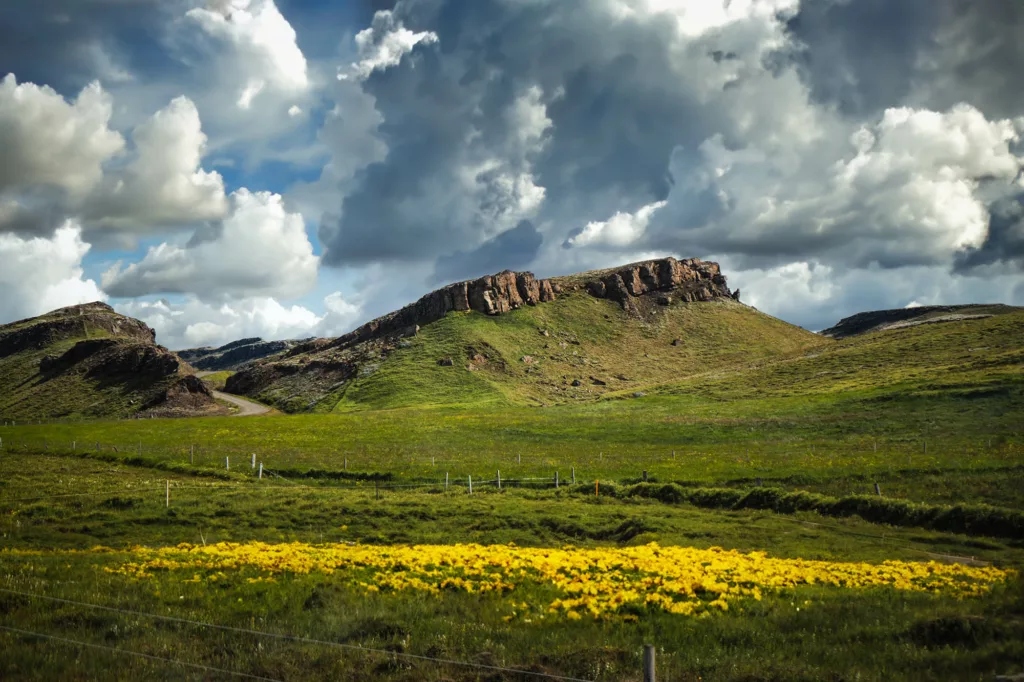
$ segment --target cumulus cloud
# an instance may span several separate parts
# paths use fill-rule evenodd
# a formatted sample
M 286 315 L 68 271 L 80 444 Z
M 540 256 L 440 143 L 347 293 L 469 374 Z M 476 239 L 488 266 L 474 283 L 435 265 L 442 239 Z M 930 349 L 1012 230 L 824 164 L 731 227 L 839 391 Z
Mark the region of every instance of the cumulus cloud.
M 207 137 L 203 132 L 198 111 L 192 101 L 185 97 L 179 97 L 136 128 L 133 133 L 135 156 L 124 171 L 114 170 L 108 174 L 106 186 L 86 203 L 84 213 L 90 224 L 98 229 L 126 230 L 137 233 L 154 228 L 216 219 L 224 215 L 227 208 L 223 179 L 216 171 L 206 171 L 201 168 L 201 159 L 206 147 Z
M 1010 120 L 990 121 L 970 105 L 958 105 L 946 113 L 895 107 L 886 111 L 881 119 L 853 130 L 845 149 L 833 157 L 831 142 L 806 146 L 800 163 L 793 165 L 769 145 L 730 150 L 718 135 L 702 144 L 702 164 L 679 162 L 673 172 L 678 181 L 668 200 L 668 207 L 654 218 L 652 245 L 671 245 L 681 239 L 704 250 L 768 262 L 811 257 L 839 267 L 853 267 L 951 264 L 958 251 L 983 246 L 988 234 L 990 200 L 1016 190 L 1014 181 L 1024 161 L 1011 151 L 1020 134 Z
M 731 286 L 741 288 L 741 300 L 779 318 L 816 332 L 833 325 L 842 318 L 864 311 L 909 307 L 917 305 L 942 305 L 998 302 L 1016 305 L 1024 304 L 1024 287 L 1020 287 L 1020 278 L 1012 275 L 950 277 L 947 268 L 935 266 L 909 266 L 901 269 L 898 277 L 877 268 L 851 269 L 840 270 L 810 261 L 796 261 L 772 268 L 743 269 L 735 262 L 724 256 L 718 258 L 728 274 Z
M 93 280 L 85 279 L 81 263 L 90 246 L 82 241 L 80 227 L 73 223 L 65 223 L 50 237 L 23 238 L 13 234 L 0 233 L 0 295 L 0 320 L 8 321 L 38 315 L 55 308 L 106 299 L 105 295 Z
M 179 97 L 132 130 L 132 147 L 128 150 L 121 134 L 108 128 L 114 100 L 96 83 L 88 86 L 71 103 L 51 89 L 29 83 L 18 85 L 11 74 L 0 83 L 0 144 L 7 152 L 0 164 L 0 229 L 25 234 L 48 234 L 69 219 L 77 220 L 90 240 L 101 234 L 120 233 L 139 235 L 170 227 L 187 226 L 221 217 L 227 207 L 221 175 L 201 169 L 201 162 L 207 142 L 195 104 L 187 98 Z
M 566 240 L 566 246 L 573 247 L 604 245 L 615 247 L 623 247 L 631 245 L 642 237 L 654 213 L 666 205 L 666 200 L 649 204 L 632 213 L 620 212 L 605 221 L 593 221 L 587 224 L 580 233 Z
M 297 36 L 291 25 L 280 12 L 273 0 L 216 0 L 207 7 L 189 10 L 186 15 L 211 37 L 230 46 L 229 58 L 223 58 L 216 63 L 226 81 L 233 83 L 236 95 L 236 105 L 242 109 L 249 109 L 257 97 L 265 90 L 293 96 L 305 90 L 309 85 L 306 60 L 296 41 Z
M 18 84 L 14 74 L 8 74 L 0 83 L 0 149 L 4 150 L 0 163 L 0 195 L 36 186 L 53 187 L 64 191 L 74 198 L 80 198 L 93 189 L 103 178 L 103 164 L 123 149 L 125 143 L 121 135 L 108 127 L 112 112 L 112 100 L 97 82 L 84 88 L 73 101 L 69 102 L 51 88 L 30 83 Z
M 260 337 L 266 340 L 300 339 L 312 336 L 334 336 L 351 330 L 359 317 L 361 310 L 359 306 L 346 301 L 338 291 L 324 298 L 325 314 L 318 315 L 302 305 L 285 305 L 272 297 L 250 297 L 229 302 L 209 303 L 192 296 L 181 302 L 173 302 L 163 299 L 152 301 L 134 300 L 114 303 L 117 312 L 140 319 L 156 330 L 158 343 L 176 350 L 205 346 L 218 346 L 240 338 Z
M 166 242 L 150 249 L 142 260 L 124 267 L 118 265 L 104 273 L 102 280 L 104 289 L 115 297 L 136 297 L 151 294 L 192 294 L 203 300 L 271 295 L 287 298 L 303 295 L 315 285 L 319 260 L 313 253 L 301 214 L 288 212 L 280 195 L 241 189 L 231 194 L 231 212 L 214 230 L 197 234 L 189 244 L 181 246 Z
M 355 40 L 360 60 L 351 65 L 350 73 L 357 78 L 364 79 L 376 70 L 382 70 L 398 65 L 404 55 L 410 52 L 418 44 L 428 45 L 438 41 L 437 35 L 430 31 L 413 32 L 403 26 L 400 20 L 396 20 L 393 12 L 389 10 L 382 10 L 375 13 L 371 26 L 357 33 Z M 349 77 L 346 72 L 339 75 L 343 79 Z

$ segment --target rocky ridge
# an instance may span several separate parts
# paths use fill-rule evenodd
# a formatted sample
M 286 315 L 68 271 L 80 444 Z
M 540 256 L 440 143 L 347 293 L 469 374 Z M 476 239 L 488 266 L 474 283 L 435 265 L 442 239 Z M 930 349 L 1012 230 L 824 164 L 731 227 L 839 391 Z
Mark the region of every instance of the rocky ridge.
M 449 313 L 474 311 L 491 316 L 499 316 L 524 306 L 535 306 L 554 301 L 562 294 L 582 294 L 615 301 L 630 315 L 642 318 L 657 306 L 725 298 L 738 299 L 738 292 L 730 292 L 718 264 L 697 259 L 678 260 L 670 257 L 635 263 L 615 268 L 547 279 L 537 279 L 532 273 L 506 271 L 472 280 L 457 282 L 428 293 L 412 304 L 371 321 L 344 335 L 333 339 L 315 339 L 296 345 L 281 356 L 252 362 L 227 380 L 225 391 L 255 397 L 272 386 L 276 394 L 288 396 L 280 406 L 290 412 L 310 409 L 363 373 L 371 372 L 407 338 L 415 336 L 421 328 L 443 318 Z
M 140 321 L 118 314 L 107 304 L 96 302 L 59 309 L 38 317 L 0 326 L 0 386 L 6 387 L 4 404 L 0 406 L 0 412 L 8 413 L 19 408 L 19 403 L 39 396 L 34 417 L 58 417 L 77 412 L 76 403 L 81 402 L 90 416 L 125 416 L 142 412 L 164 416 L 181 416 L 219 412 L 210 390 L 194 375 L 194 369 L 173 353 L 155 343 L 155 331 Z

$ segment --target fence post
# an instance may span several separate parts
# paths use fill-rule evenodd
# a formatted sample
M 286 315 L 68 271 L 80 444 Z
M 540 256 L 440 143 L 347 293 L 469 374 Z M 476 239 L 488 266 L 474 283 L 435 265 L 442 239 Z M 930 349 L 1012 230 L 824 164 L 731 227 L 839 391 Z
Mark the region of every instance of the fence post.
M 344 459 L 343 470 L 347 471 L 347 456 L 345 456 Z
M 559 489 L 559 475 L 557 469 L 555 472 L 554 482 L 555 484 L 555 489 Z
M 469 494 L 472 494 L 472 480 L 471 475 L 468 475 L 468 490 Z
M 432 466 L 436 466 L 436 457 L 434 456 L 432 456 Z
M 880 488 L 878 483 L 876 482 L 874 485 L 875 493 L 881 497 L 881 493 Z
M 595 497 L 599 497 L 599 481 L 595 480 Z
M 445 492 L 447 492 L 449 487 L 449 473 L 445 471 Z
M 259 464 L 259 468 L 258 479 L 261 480 L 262 478 L 263 468 L 263 464 L 261 461 Z
M 574 486 L 576 483 L 575 467 L 573 466 L 571 469 L 571 481 Z
M 517 456 L 517 464 L 521 464 L 521 453 L 518 453 Z
M 254 469 L 256 468 L 256 454 L 252 452 L 251 457 L 251 468 Z
M 501 490 L 501 483 L 500 470 L 497 470 L 497 478 L 496 476 L 497 486 L 498 490 Z
M 226 466 L 226 470 L 230 470 L 229 463 L 229 456 L 226 456 L 225 459 Z
M 643 652 L 643 678 L 644 682 L 655 682 L 655 650 L 653 645 L 645 644 Z
M 647 470 L 643 470 L 642 475 L 642 479 L 644 483 L 648 482 L 648 474 Z
M 169 480 L 167 480 L 166 483 L 166 488 L 165 507 L 169 509 Z

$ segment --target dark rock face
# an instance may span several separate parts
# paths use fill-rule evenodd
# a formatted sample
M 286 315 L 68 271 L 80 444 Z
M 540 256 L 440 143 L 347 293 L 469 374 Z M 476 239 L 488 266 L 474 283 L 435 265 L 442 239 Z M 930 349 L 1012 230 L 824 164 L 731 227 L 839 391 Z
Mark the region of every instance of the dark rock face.
M 132 339 L 145 343 L 155 343 L 155 331 L 140 321 L 117 314 L 108 304 L 97 302 L 62 308 L 38 317 L 19 321 L 0 327 L 0 359 L 28 349 L 41 349 L 65 339 L 84 336 L 88 337 L 90 333 Z
M 504 271 L 497 274 L 451 284 L 427 294 L 414 303 L 365 324 L 353 331 L 335 339 L 329 346 L 343 348 L 374 338 L 386 336 L 409 336 L 408 330 L 439 320 L 449 312 L 474 310 L 489 315 L 500 315 L 525 305 L 533 305 L 555 299 L 555 293 L 549 280 L 537 280 L 532 273 Z
M 595 277 L 586 283 L 587 292 L 596 297 L 615 300 L 629 310 L 636 298 L 652 292 L 673 292 L 673 296 L 662 295 L 656 301 L 662 305 L 670 305 L 676 296 L 683 302 L 706 301 L 733 296 L 726 284 L 726 278 L 722 275 L 718 264 L 694 259 L 679 260 L 669 257 L 663 259 L 641 262 L 609 270 L 594 273 Z
M 198 369 L 202 370 L 213 371 L 236 369 L 249 362 L 287 351 L 298 345 L 299 341 L 264 341 L 260 338 L 256 337 L 236 341 L 217 348 L 202 348 L 188 349 L 178 352 L 179 356 Z

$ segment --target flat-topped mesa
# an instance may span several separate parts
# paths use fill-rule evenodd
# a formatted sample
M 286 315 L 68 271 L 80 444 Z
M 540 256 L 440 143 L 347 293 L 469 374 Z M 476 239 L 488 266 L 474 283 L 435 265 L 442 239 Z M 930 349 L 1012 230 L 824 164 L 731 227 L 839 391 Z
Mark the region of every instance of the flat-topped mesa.
M 385 336 L 413 336 L 419 327 L 443 318 L 448 312 L 473 310 L 490 315 L 499 315 L 520 307 L 555 300 L 555 293 L 549 280 L 537 280 L 531 272 L 514 272 L 507 270 L 497 274 L 451 284 L 424 295 L 417 301 L 398 310 L 373 320 L 331 342 L 329 347 L 344 347 L 373 338 Z M 311 349 L 313 342 L 301 344 L 288 354 L 295 355 Z
M 649 260 L 606 270 L 582 274 L 587 291 L 595 297 L 614 300 L 627 308 L 631 308 L 633 299 L 648 293 L 673 291 L 684 302 L 708 301 L 718 298 L 738 298 L 738 292 L 730 292 L 718 264 L 694 258 L 680 261 L 671 257 Z

